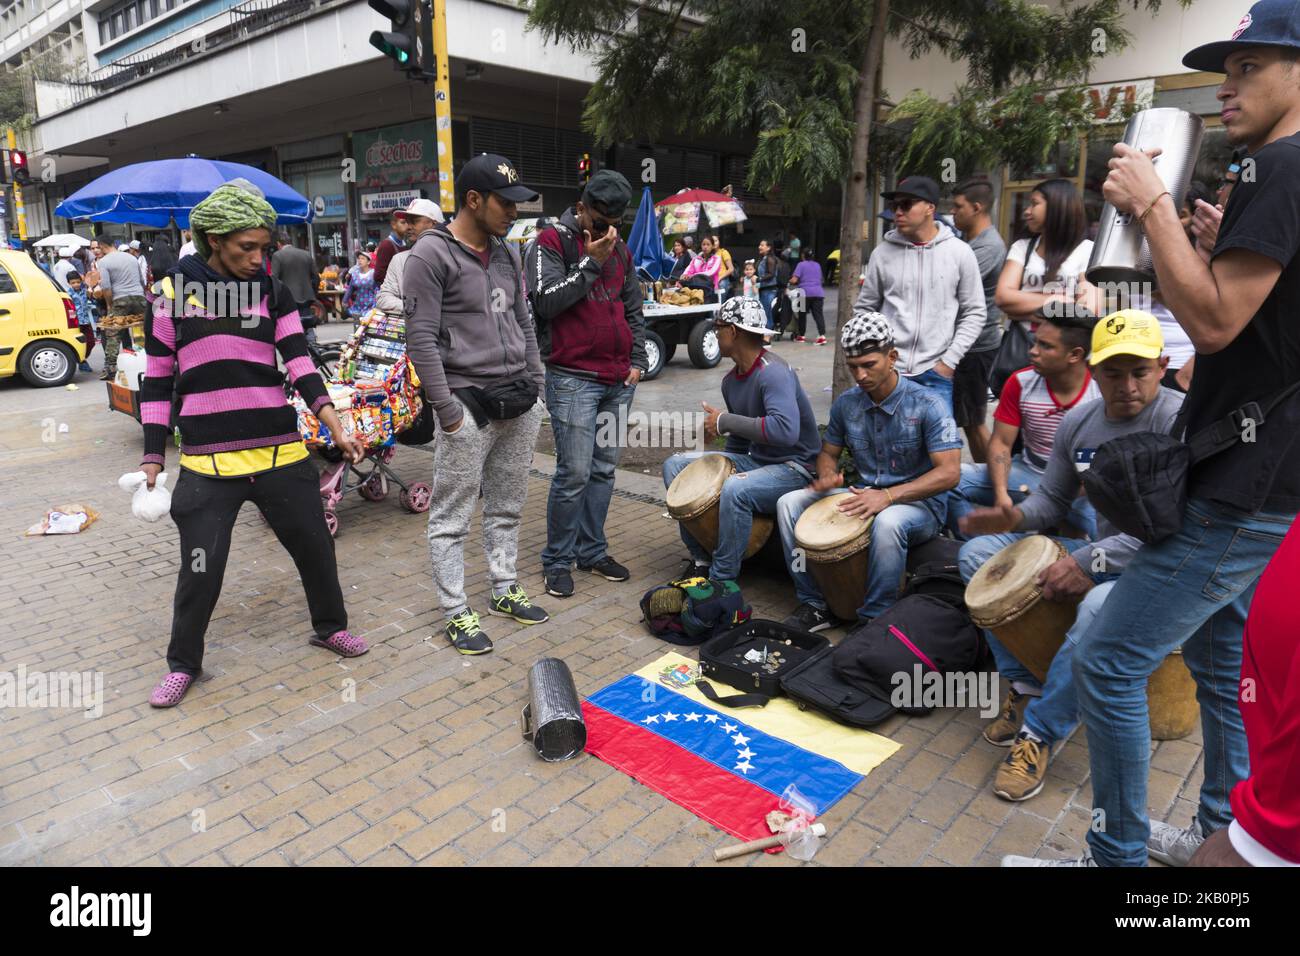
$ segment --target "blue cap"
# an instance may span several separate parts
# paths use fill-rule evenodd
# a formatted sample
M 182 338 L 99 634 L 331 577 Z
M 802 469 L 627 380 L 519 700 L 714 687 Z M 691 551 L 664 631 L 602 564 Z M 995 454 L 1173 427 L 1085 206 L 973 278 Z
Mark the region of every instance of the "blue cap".
M 1260 45 L 1300 48 L 1300 0 L 1258 0 L 1240 20 L 1228 40 L 1206 44 L 1192 50 L 1183 57 L 1182 65 L 1194 70 L 1224 73 L 1226 57 L 1241 49 Z

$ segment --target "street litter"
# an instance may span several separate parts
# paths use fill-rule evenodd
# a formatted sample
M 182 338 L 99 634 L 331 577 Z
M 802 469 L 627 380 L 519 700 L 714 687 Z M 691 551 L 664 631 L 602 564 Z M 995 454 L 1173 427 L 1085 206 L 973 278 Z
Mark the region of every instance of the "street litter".
M 76 391 L 80 388 L 74 383 L 70 383 L 65 386 L 66 390 L 71 391 Z
M 158 475 L 153 489 L 148 488 L 146 474 L 142 471 L 122 475 L 118 480 L 119 489 L 132 494 L 132 512 L 134 516 L 150 522 L 155 522 L 170 512 L 171 494 L 166 487 L 167 473 L 163 472 Z
M 26 536 L 33 536 L 63 534 L 75 534 L 87 528 L 98 519 L 99 513 L 83 504 L 77 503 L 69 503 L 57 507 L 46 512 L 42 521 L 30 527 L 26 532 Z

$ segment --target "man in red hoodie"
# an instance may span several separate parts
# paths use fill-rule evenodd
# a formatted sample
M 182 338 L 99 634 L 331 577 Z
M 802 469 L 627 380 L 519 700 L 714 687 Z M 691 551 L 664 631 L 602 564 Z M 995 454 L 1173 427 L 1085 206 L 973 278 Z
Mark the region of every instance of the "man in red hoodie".
M 580 200 L 537 236 L 524 267 L 541 355 L 546 367 L 545 399 L 554 432 L 557 462 L 547 507 L 547 544 L 542 554 L 547 594 L 568 598 L 575 591 L 571 571 L 575 557 L 578 568 L 613 581 L 627 581 L 630 572 L 608 555 L 604 528 L 622 442 L 604 423 L 626 421 L 619 411 L 630 405 L 636 384 L 648 366 L 644 345 L 643 295 L 630 252 L 616 230 L 632 197 L 632 187 L 620 173 L 607 169 L 598 171 L 587 184 Z

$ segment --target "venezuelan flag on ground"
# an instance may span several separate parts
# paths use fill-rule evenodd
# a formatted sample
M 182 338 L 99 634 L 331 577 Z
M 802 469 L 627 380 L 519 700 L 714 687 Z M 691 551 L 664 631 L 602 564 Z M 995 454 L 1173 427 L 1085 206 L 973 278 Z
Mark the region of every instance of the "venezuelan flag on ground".
M 590 696 L 582 705 L 588 734 L 586 750 L 735 837 L 747 841 L 772 835 L 765 822 L 767 813 L 778 808 L 785 788 L 794 785 L 820 816 L 874 768 L 900 748 L 896 743 L 868 731 L 846 727 L 810 711 L 802 711 L 788 698 L 775 698 L 763 708 L 730 709 L 713 705 L 693 685 L 698 673 L 696 661 L 671 652 Z

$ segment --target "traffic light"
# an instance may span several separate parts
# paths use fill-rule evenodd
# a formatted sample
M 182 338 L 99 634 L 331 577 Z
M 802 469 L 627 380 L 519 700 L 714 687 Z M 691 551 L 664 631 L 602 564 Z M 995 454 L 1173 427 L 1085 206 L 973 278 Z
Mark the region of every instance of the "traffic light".
M 432 37 L 433 5 L 431 0 L 368 0 L 369 6 L 389 19 L 390 31 L 373 31 L 369 38 L 370 44 L 394 61 L 395 65 L 413 78 L 432 77 L 435 71 Z
M 589 153 L 583 153 L 578 162 L 578 175 L 579 185 L 585 186 L 590 181 L 591 175 L 591 161 Z
M 413 0 L 368 0 L 369 6 L 389 19 L 391 31 L 373 31 L 369 38 L 370 44 L 392 59 L 399 68 L 408 71 L 417 65 L 416 37 L 414 19 L 412 15 Z
M 8 151 L 9 155 L 10 179 L 17 184 L 26 184 L 30 182 L 30 176 L 25 152 L 17 149 Z

